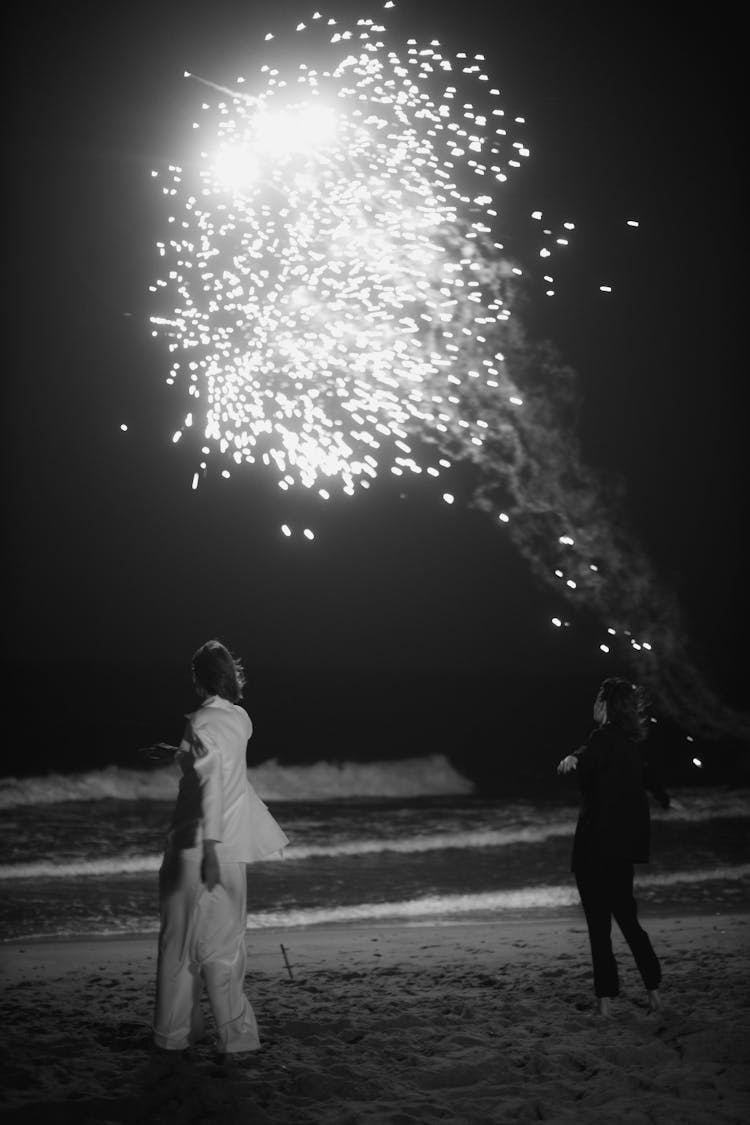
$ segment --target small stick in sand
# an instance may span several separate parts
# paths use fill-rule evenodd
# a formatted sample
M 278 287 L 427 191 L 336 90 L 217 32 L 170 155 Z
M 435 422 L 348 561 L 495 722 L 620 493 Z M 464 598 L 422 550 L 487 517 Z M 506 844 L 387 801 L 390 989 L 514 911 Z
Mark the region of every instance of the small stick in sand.
M 286 967 L 290 980 L 294 979 L 291 967 L 288 959 L 286 950 L 283 944 L 280 943 L 280 946 Z

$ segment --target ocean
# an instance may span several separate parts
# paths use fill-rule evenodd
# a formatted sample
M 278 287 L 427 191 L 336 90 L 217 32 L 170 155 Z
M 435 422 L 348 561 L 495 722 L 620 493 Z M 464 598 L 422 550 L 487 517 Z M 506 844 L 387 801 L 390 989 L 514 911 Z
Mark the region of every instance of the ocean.
M 248 867 L 248 929 L 357 921 L 456 921 L 554 911 L 581 913 L 569 865 L 578 802 L 576 786 L 562 779 L 558 790 L 542 795 L 485 796 L 443 756 L 393 761 L 285 766 L 271 760 L 249 771 L 250 780 L 288 835 L 291 844 L 283 856 Z M 156 933 L 158 929 L 157 874 L 177 787 L 175 767 L 131 770 L 112 766 L 96 771 L 0 780 L 0 936 L 5 943 L 38 938 Z M 716 787 L 675 789 L 671 810 L 652 809 L 652 863 L 636 868 L 636 892 L 642 912 L 736 911 L 750 907 L 750 856 L 747 831 L 750 789 Z

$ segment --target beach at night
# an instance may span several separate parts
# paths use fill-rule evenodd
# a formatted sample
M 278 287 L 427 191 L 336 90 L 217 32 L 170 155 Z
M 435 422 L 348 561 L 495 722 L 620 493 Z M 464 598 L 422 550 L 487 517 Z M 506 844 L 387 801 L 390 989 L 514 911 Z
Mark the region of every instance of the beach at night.
M 744 312 L 742 27 L 735 8 L 627 10 L 596 4 L 334 0 L 320 11 L 299 0 L 176 0 L 118 5 L 74 1 L 16 8 L 8 20 L 8 262 L 3 513 L 7 581 L 1 660 L 9 737 L 0 766 L 1 1121 L 10 1125 L 470 1125 L 742 1125 L 749 1119 L 750 729 L 745 652 L 749 585 L 742 541 L 747 442 L 743 409 Z

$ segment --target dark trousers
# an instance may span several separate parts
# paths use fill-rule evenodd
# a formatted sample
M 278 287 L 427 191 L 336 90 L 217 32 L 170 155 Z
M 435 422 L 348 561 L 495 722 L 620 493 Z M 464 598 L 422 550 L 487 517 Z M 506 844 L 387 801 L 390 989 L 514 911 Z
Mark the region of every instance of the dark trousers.
M 597 997 L 613 997 L 619 994 L 618 971 L 611 944 L 611 922 L 614 917 L 630 949 L 647 991 L 658 989 L 661 978 L 661 969 L 648 935 L 638 922 L 636 902 L 633 893 L 634 868 L 630 861 L 612 858 L 602 859 L 576 865 L 575 876 L 587 923 L 593 967 L 595 993 Z

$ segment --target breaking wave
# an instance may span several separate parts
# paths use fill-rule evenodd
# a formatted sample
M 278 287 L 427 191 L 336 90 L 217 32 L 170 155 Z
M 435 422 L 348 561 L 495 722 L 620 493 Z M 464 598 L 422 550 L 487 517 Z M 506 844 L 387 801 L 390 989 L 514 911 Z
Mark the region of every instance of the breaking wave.
M 443 754 L 388 761 L 360 762 L 340 762 L 321 761 L 308 765 L 283 765 L 273 758 L 248 770 L 248 776 L 255 790 L 264 801 L 295 801 L 352 798 L 383 798 L 404 799 L 427 796 L 467 795 L 475 791 L 473 782 L 459 773 Z M 34 805 L 47 805 L 71 801 L 89 801 L 105 799 L 172 801 L 176 795 L 178 774 L 174 766 L 156 769 L 138 770 L 109 766 L 103 769 L 76 774 L 51 773 L 40 777 L 0 779 L 0 809 Z

